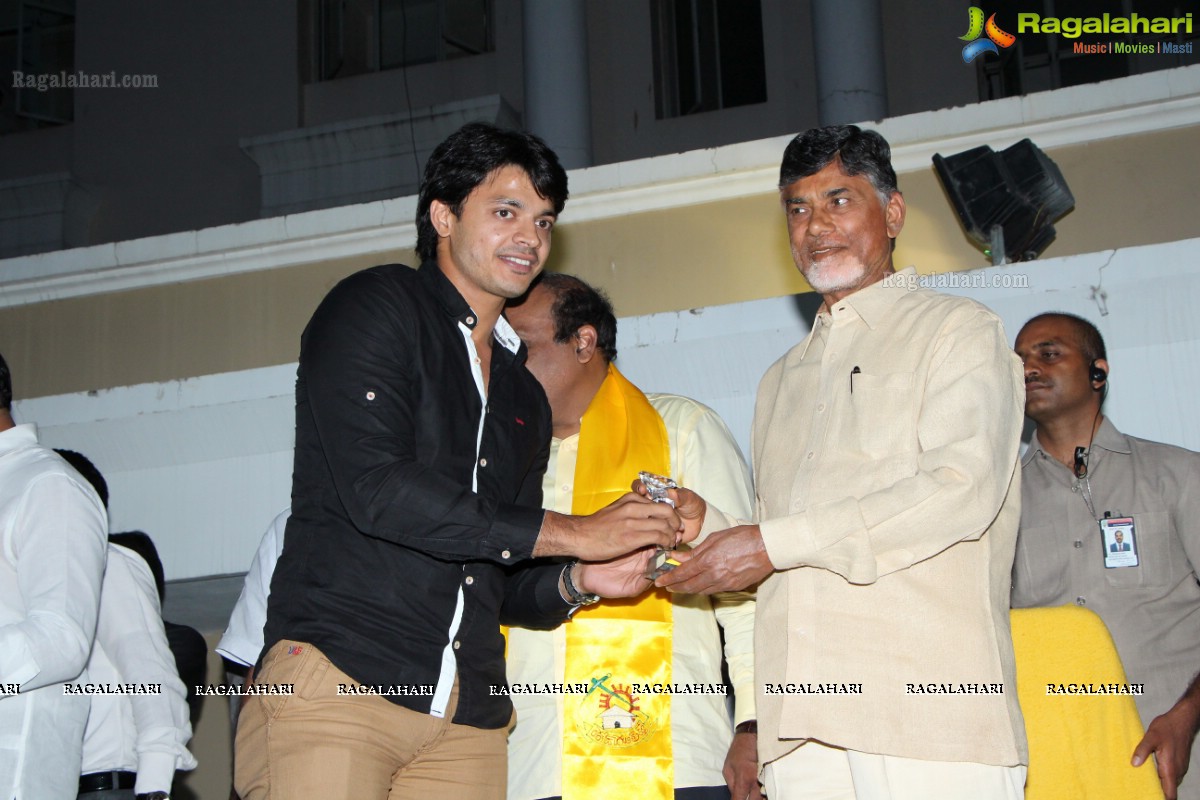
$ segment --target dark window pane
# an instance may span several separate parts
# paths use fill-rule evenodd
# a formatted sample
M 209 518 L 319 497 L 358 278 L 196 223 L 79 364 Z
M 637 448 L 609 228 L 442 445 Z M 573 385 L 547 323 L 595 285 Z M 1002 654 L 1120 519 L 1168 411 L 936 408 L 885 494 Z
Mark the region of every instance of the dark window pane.
M 438 61 L 440 50 L 439 0 L 380 0 L 381 35 L 380 39 L 381 69 L 385 69 Z
M 447 0 L 442 35 L 446 50 L 446 58 L 479 54 L 491 51 L 491 20 L 488 8 L 488 0 Z
M 655 50 L 656 113 L 660 119 L 766 101 L 766 86 L 761 9 L 759 2 L 732 3 L 721 0 L 652 0 L 652 34 Z
M 319 80 L 329 80 L 354 76 L 375 70 L 377 57 L 377 34 L 375 24 L 376 0 L 319 0 L 318 11 L 319 69 Z
M 316 30 L 314 46 L 317 57 L 317 80 L 325 80 L 490 52 L 493 48 L 491 0 L 316 0 Z
M 1083 55 L 1060 60 L 1060 70 L 1061 86 L 1065 87 L 1098 82 L 1127 76 L 1129 72 L 1127 59 L 1119 56 L 1108 57 L 1107 55 Z
M 16 26 L 0 38 L 0 50 L 13 54 L 9 63 L 15 65 L 15 70 L 23 74 L 23 80 L 60 80 L 63 74 L 70 76 L 75 72 L 75 20 L 73 0 L 58 0 L 54 2 L 23 2 L 10 4 L 17 10 L 15 21 L 10 13 L 5 16 L 5 21 Z M 65 87 L 45 89 L 13 87 L 15 102 L 12 109 L 13 115 L 4 125 L 9 130 L 19 130 L 43 125 L 69 123 L 73 118 L 73 90 Z
M 723 39 L 733 45 L 721 47 L 721 72 L 722 106 L 729 107 L 766 102 L 766 93 L 765 61 L 763 48 L 761 7 L 759 3 L 734 4 L 730 3 L 718 3 L 719 29 Z

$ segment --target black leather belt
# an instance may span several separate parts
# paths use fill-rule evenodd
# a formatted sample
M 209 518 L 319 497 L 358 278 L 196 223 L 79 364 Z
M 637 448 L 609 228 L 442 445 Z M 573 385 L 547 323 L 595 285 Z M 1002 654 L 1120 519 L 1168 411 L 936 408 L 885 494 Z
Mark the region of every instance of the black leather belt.
M 128 771 L 108 771 L 102 772 L 89 773 L 81 776 L 79 782 L 79 794 L 83 793 L 113 790 L 130 789 L 134 788 L 136 781 L 136 773 Z

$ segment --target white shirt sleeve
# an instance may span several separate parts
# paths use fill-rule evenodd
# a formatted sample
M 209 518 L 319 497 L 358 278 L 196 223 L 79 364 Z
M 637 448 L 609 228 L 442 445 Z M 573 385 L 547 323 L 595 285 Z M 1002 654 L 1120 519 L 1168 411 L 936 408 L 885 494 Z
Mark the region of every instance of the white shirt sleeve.
M 272 575 L 283 548 L 286 523 L 290 515 L 290 508 L 278 514 L 265 532 L 245 579 L 241 594 L 232 612 L 228 627 L 215 649 L 219 654 L 233 662 L 250 667 L 256 662 L 264 644 L 263 629 L 266 621 L 267 605 Z
M 110 545 L 107 570 L 105 574 L 96 637 L 124 682 L 161 687 L 159 693 L 129 694 L 136 732 L 137 779 L 134 792 L 169 791 L 175 770 L 191 770 L 198 764 L 186 746 L 192 735 L 185 686 L 179 678 L 163 625 L 157 588 L 149 567 L 139 555 L 120 546 Z
M 8 531 L 4 531 L 5 556 L 16 566 L 18 588 L 25 614 L 19 622 L 0 626 L 0 682 L 20 684 L 21 693 L 76 678 L 86 665 L 95 631 L 101 579 L 105 566 L 107 517 L 96 493 L 69 475 L 50 471 L 34 480 L 21 498 Z

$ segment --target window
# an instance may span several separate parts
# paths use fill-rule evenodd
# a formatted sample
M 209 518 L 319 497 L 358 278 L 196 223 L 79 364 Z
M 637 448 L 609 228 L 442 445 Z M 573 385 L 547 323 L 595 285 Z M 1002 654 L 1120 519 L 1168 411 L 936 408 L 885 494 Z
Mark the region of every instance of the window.
M 760 2 L 727 2 L 723 0 L 651 0 L 655 63 L 656 117 L 662 119 L 763 102 L 767 100 L 761 9 Z
M 48 88 L 49 78 L 61 84 L 62 76 L 74 73 L 75 27 L 75 0 L 24 0 L 0 4 L 0 106 L 0 134 L 66 123 L 73 119 L 73 90 L 69 88 Z M 40 81 L 40 90 L 35 84 Z
M 314 0 L 315 21 L 315 80 L 331 80 L 366 73 L 490 52 L 493 48 L 491 0 Z
M 981 100 L 1015 96 L 1200 63 L 1200 28 L 1189 34 L 1180 29 L 1179 33 L 1086 34 L 1073 38 L 1057 34 L 1018 33 L 1017 12 L 1038 13 L 1041 17 L 1074 18 L 1100 17 L 1106 13 L 1114 17 L 1128 17 L 1135 13 L 1142 18 L 1183 18 L 1194 6 L 1186 0 L 1042 0 L 1030 2 L 999 4 L 996 19 L 1001 28 L 1018 36 L 1015 44 L 997 57 L 986 55 L 976 60 Z M 1094 53 L 1074 52 L 1076 43 L 1155 44 L 1167 41 L 1186 46 L 1190 41 L 1192 53 Z

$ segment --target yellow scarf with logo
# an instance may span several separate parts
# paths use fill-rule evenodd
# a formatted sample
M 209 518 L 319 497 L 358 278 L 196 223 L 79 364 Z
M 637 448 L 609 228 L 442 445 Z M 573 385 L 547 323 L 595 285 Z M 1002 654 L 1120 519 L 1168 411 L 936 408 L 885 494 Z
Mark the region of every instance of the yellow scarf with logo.
M 672 666 L 672 608 L 668 592 L 656 588 L 638 598 L 603 602 L 580 609 L 566 626 L 565 684 L 583 683 L 591 688 L 586 697 L 566 696 L 563 732 L 562 796 L 567 800 L 622 797 L 672 798 L 674 789 L 669 694 L 654 693 L 655 685 L 670 684 Z M 641 470 L 669 475 L 670 455 L 665 424 L 642 392 L 610 365 L 608 375 L 581 420 L 571 513 L 581 515 L 593 513 L 627 492 Z

